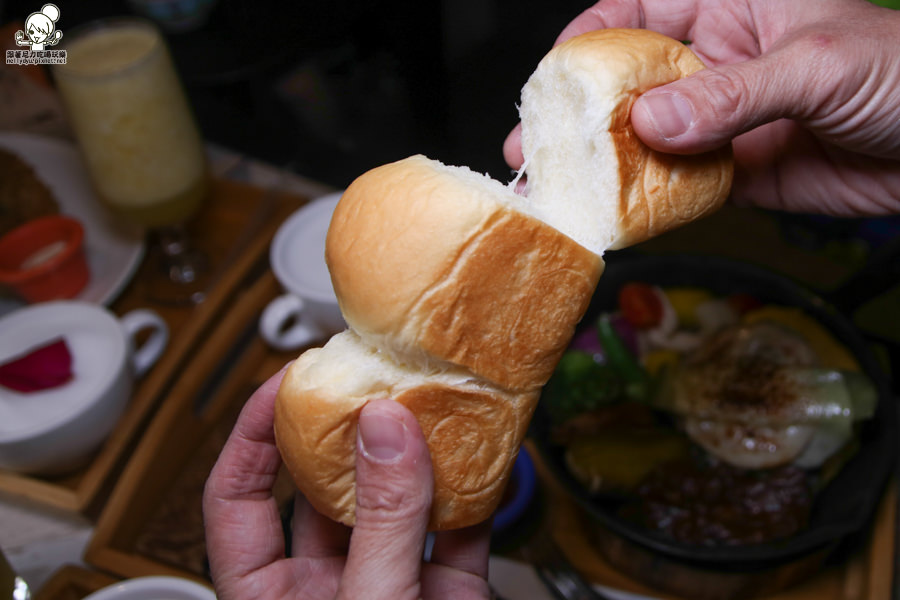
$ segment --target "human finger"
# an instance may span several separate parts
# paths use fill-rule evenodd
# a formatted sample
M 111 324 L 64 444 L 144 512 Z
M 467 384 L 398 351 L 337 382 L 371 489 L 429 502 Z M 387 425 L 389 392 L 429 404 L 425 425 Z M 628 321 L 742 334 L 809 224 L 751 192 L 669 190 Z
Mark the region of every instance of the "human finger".
M 637 135 L 648 145 L 657 150 L 674 153 L 694 153 L 712 150 L 725 144 L 738 135 L 779 118 L 790 118 L 802 121 L 811 118 L 829 99 L 837 96 L 844 83 L 837 74 L 845 70 L 839 62 L 847 59 L 820 46 L 823 40 L 810 32 L 756 59 L 699 71 L 685 78 L 646 92 L 635 101 L 631 113 L 631 121 Z
M 487 580 L 491 529 L 492 521 L 488 520 L 479 524 L 461 529 L 439 532 L 435 534 L 434 543 L 431 553 L 431 562 L 474 574 Z
M 700 0 L 602 0 L 581 13 L 566 26 L 557 38 L 555 44 L 559 44 L 573 37 L 594 30 L 610 28 L 633 28 L 650 29 L 678 39 L 686 39 L 698 15 Z
M 503 144 L 503 155 L 506 162 L 512 169 L 519 170 L 524 162 L 521 141 L 521 124 L 517 124 L 514 128 L 508 135 Z
M 403 406 L 391 400 L 384 399 L 370 401 L 361 411 L 359 419 L 356 471 L 356 522 L 351 538 L 345 573 L 339 588 L 338 598 L 415 599 L 420 595 L 420 574 L 427 526 L 433 494 L 433 475 L 430 457 L 422 432 L 413 414 Z
M 250 398 L 244 407 L 206 482 L 203 498 L 203 510 L 210 567 L 214 580 L 239 578 L 282 557 L 284 552 L 284 542 L 279 511 L 271 491 L 282 462 L 274 440 L 273 419 L 275 397 L 286 367 L 265 382 Z
M 292 557 L 314 558 L 322 558 L 346 555 L 349 544 L 351 529 L 322 515 L 314 509 L 302 495 L 297 494 L 294 504 L 294 513 L 292 521 L 292 540 L 291 553 Z
M 884 52 L 885 43 L 895 40 L 900 26 L 900 14 L 867 2 L 822 2 L 813 22 L 801 22 L 796 14 L 781 16 L 794 23 L 757 57 L 700 71 L 688 77 L 646 92 L 635 101 L 631 114 L 632 123 L 638 136 L 651 147 L 665 152 L 690 153 L 713 149 L 742 133 L 782 118 L 794 120 L 822 139 L 852 150 L 876 156 L 890 156 L 898 147 L 892 132 L 897 123 L 893 113 L 898 79 L 895 54 Z

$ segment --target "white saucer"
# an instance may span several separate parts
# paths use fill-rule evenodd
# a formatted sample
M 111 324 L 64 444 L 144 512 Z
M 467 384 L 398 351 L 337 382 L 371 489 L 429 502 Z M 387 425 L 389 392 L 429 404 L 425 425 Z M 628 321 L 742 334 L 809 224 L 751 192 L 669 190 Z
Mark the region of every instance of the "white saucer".
M 323 302 L 337 303 L 330 276 L 324 257 L 327 233 L 334 210 L 341 196 L 340 191 L 317 198 L 296 211 L 283 222 L 273 239 L 270 250 L 270 260 L 273 270 L 278 278 L 288 291 Z

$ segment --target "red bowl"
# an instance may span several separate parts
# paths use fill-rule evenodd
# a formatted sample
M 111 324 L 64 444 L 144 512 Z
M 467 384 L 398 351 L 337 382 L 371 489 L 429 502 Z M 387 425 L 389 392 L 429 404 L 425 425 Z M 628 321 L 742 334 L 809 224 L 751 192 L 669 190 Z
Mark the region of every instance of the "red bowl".
M 78 220 L 60 215 L 53 215 L 32 220 L 11 231 L 0 239 L 0 283 L 9 287 L 28 303 L 75 297 L 85 286 L 90 276 L 83 248 L 84 229 Z

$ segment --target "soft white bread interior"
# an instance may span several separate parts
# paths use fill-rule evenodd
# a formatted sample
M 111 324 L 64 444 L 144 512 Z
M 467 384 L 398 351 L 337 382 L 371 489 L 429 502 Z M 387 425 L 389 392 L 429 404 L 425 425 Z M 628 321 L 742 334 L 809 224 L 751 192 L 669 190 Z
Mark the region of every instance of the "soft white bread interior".
M 550 50 L 523 88 L 520 109 L 526 190 L 534 214 L 596 252 L 627 247 L 711 213 L 720 207 L 730 191 L 733 167 L 730 146 L 701 155 L 677 156 L 653 151 L 638 139 L 630 124 L 631 106 L 640 93 L 694 73 L 705 66 L 687 46 L 666 36 L 646 30 L 608 29 L 586 33 Z
M 609 30 L 573 39 L 550 52 L 524 88 L 521 109 L 527 195 L 467 169 L 416 156 L 373 169 L 357 178 L 345 191 L 332 218 L 326 242 L 326 258 L 339 304 L 349 328 L 320 349 L 307 350 L 288 370 L 276 400 L 276 439 L 286 464 L 299 488 L 318 511 L 349 525 L 354 524 L 356 427 L 360 409 L 371 399 L 389 396 L 411 408 L 425 432 L 435 471 L 435 498 L 429 528 L 450 529 L 482 522 L 496 509 L 539 394 L 582 318 L 603 269 L 602 252 L 644 239 L 715 210 L 726 199 L 731 181 L 731 156 L 728 150 L 702 157 L 661 156 L 645 147 L 632 133 L 627 112 L 638 93 L 685 75 L 700 64 L 681 43 L 650 32 Z

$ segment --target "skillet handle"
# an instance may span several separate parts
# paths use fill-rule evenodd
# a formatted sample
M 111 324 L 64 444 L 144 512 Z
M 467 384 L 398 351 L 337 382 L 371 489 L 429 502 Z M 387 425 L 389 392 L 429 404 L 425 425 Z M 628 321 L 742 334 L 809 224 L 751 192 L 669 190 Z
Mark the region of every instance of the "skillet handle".
M 825 295 L 826 299 L 849 319 L 853 318 L 853 313 L 869 301 L 900 284 L 900 235 L 884 244 L 874 251 L 862 268 L 842 282 L 836 289 Z M 870 331 L 859 331 L 863 336 L 880 345 L 884 352 L 889 363 L 893 392 L 900 395 L 900 340 Z
M 893 287 L 900 284 L 900 235 L 882 245 L 873 252 L 862 268 L 842 282 L 836 289 L 827 294 L 828 300 L 843 313 L 849 316 L 864 304 Z

